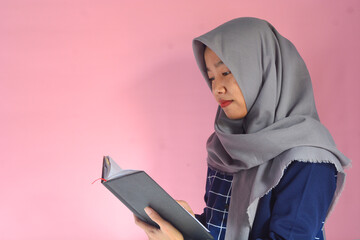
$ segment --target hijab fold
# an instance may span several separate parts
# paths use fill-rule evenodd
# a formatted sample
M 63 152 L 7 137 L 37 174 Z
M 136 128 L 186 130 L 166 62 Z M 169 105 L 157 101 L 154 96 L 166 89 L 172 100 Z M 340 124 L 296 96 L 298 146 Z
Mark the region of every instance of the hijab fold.
M 215 119 L 215 131 L 207 140 L 208 165 L 218 170 L 229 173 L 234 175 L 231 200 L 225 240 L 248 239 L 255 214 L 258 200 L 278 184 L 286 167 L 293 161 L 314 162 L 314 163 L 325 162 L 334 164 L 339 172 L 336 193 L 330 208 L 332 208 L 343 186 L 345 176 L 343 168 L 350 165 L 350 160 L 338 150 L 328 130 L 320 122 L 315 105 L 310 76 L 303 60 L 292 43 L 281 35 L 277 31 L 271 24 L 264 20 L 246 17 L 232 20 L 193 40 L 193 49 L 197 63 L 210 88 L 210 82 L 208 78 L 204 58 L 204 51 L 207 46 L 218 55 L 218 56 L 231 71 L 243 93 L 248 112 L 243 119 L 232 120 L 227 118 L 223 110 L 219 107 Z

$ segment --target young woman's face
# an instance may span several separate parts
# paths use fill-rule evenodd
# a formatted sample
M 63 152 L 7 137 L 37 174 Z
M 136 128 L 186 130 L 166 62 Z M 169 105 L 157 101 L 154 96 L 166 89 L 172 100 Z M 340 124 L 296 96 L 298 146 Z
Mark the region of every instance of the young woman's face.
M 210 81 L 212 86 L 212 92 L 216 100 L 222 108 L 229 119 L 240 119 L 246 116 L 247 110 L 245 100 L 241 90 L 230 70 L 228 68 L 221 60 L 210 48 L 206 47 L 204 54 L 204 57 L 208 75 Z

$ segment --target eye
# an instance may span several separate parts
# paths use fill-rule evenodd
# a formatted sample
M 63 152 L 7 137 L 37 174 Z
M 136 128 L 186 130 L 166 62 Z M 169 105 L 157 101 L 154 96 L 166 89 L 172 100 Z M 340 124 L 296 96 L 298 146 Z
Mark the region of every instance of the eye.
M 213 77 L 208 79 L 210 80 L 208 81 L 212 81 L 216 78 Z
M 223 76 L 227 76 L 227 75 L 231 74 L 231 71 L 229 71 L 222 73 Z

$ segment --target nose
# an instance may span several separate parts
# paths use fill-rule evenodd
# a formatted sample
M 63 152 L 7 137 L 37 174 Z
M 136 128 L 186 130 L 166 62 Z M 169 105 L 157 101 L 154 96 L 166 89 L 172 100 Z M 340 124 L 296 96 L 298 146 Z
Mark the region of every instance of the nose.
M 226 93 L 226 89 L 223 83 L 223 81 L 219 81 L 213 80 L 212 85 L 212 90 L 214 95 L 217 94 L 217 95 L 221 95 Z

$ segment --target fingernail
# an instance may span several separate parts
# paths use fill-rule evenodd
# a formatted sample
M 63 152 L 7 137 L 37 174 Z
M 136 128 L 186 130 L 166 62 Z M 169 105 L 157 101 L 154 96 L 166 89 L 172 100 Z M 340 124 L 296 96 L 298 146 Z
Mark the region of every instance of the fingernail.
M 143 210 L 149 215 L 153 212 L 152 211 L 151 208 L 147 207 Z

